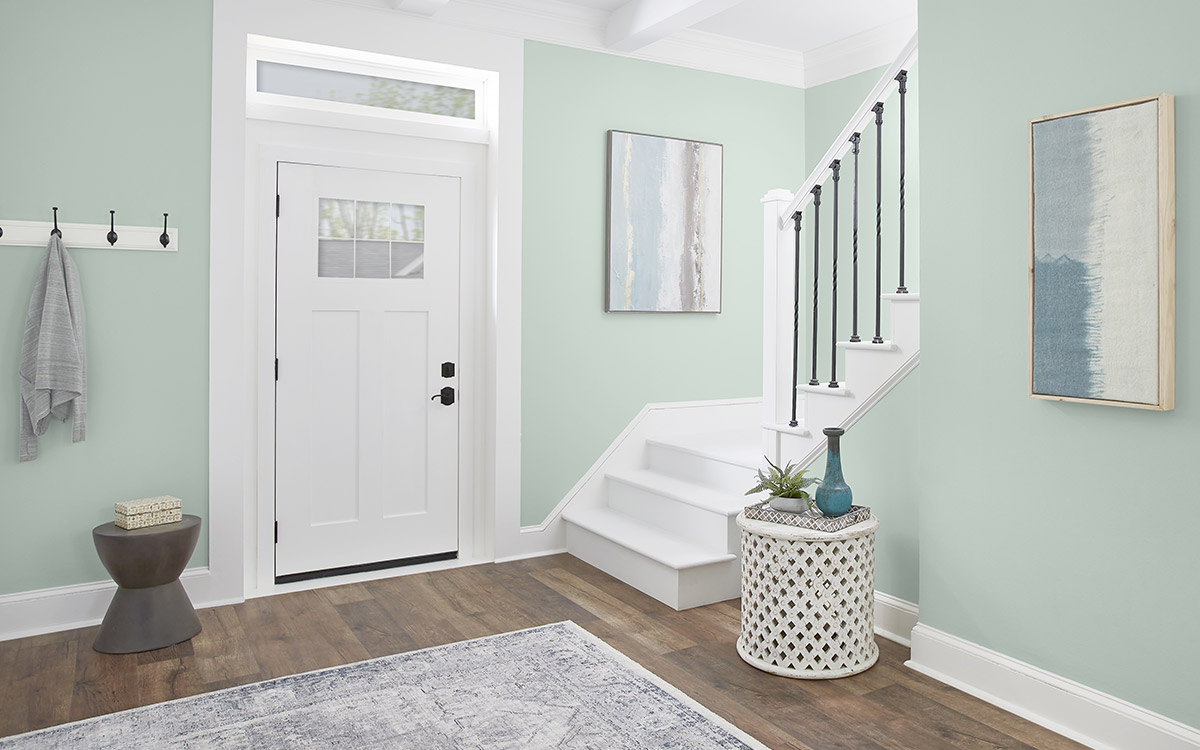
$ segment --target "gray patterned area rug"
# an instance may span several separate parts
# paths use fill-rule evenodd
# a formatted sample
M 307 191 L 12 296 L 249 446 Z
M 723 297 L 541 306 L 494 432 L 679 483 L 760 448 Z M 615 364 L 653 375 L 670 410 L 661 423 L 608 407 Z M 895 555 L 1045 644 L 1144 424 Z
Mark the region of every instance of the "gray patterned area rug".
M 0 740 L 0 749 L 65 748 L 154 748 L 410 748 L 414 749 L 573 748 L 596 750 L 638 748 L 767 750 L 764 746 L 571 621 L 437 647 L 219 691 L 107 715 Z

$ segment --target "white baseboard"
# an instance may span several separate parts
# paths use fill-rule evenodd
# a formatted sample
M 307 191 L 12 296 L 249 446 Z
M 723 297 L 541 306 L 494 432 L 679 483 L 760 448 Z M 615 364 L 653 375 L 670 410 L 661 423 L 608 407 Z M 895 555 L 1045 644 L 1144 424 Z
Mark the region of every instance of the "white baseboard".
M 494 560 L 496 564 L 514 561 L 566 553 L 566 549 L 564 545 L 563 547 L 535 551 L 519 554 L 512 555 L 502 558 L 498 558 Z
M 874 630 L 876 634 L 907 647 L 911 647 L 911 634 L 918 621 L 918 605 L 876 590 L 874 597 Z
M 92 626 L 101 622 L 117 586 L 111 581 L 105 581 L 57 587 L 0 596 L 0 641 Z M 180 578 L 196 608 L 234 603 L 242 599 L 218 600 L 211 597 L 212 577 L 208 567 L 186 569 Z
M 912 656 L 906 666 L 1097 750 L 1193 750 L 1200 747 L 1200 731 L 1176 721 L 1102 692 L 920 623 L 912 632 Z

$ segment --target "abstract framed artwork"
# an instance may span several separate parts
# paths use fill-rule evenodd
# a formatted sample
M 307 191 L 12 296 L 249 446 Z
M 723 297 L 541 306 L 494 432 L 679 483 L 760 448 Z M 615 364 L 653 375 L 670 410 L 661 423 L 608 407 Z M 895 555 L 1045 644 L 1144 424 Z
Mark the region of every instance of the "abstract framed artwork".
M 1174 405 L 1175 192 L 1173 96 L 1162 94 L 1030 121 L 1030 247 L 1029 270 L 1030 349 L 1029 392 L 1035 398 L 1170 411 Z
M 717 144 L 612 130 L 608 134 L 608 165 L 605 312 L 721 312 L 723 147 Z

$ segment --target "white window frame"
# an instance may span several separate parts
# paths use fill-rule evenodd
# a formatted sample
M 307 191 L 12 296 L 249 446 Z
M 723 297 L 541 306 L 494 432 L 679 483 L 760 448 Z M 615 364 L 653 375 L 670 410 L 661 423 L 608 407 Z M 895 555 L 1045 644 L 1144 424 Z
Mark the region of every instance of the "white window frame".
M 495 86 L 494 73 L 459 66 L 281 39 L 250 34 L 248 38 L 246 81 L 246 114 L 248 118 L 311 125 L 414 135 L 484 143 L 488 141 L 490 131 L 488 98 Z M 472 119 L 258 91 L 257 72 L 260 61 L 472 90 L 475 96 L 475 111 Z

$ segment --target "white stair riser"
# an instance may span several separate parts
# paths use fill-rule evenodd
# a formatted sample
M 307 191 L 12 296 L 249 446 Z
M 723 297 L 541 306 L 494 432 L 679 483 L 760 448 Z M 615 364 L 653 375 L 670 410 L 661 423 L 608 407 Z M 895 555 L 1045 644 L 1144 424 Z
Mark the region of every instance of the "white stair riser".
M 708 458 L 692 453 L 657 444 L 647 443 L 647 456 L 649 468 L 663 474 L 713 488 L 737 493 L 744 492 L 754 484 L 755 470 L 746 467 Z
M 852 397 L 843 397 L 828 395 L 810 394 L 807 401 L 806 422 L 814 437 L 819 440 L 825 440 L 821 430 L 827 427 L 840 425 L 847 415 L 851 413 L 855 406 L 856 399 Z
M 868 351 L 853 349 L 845 351 L 845 368 L 847 377 L 853 377 L 852 393 L 874 393 L 908 358 L 907 354 L 900 350 L 892 350 Z
M 701 508 L 661 494 L 611 478 L 607 480 L 608 494 L 608 507 L 709 551 L 738 554 L 740 549 L 740 533 L 734 517 Z
M 736 559 L 715 564 L 676 570 L 567 521 L 566 526 L 567 545 L 572 555 L 605 572 L 673 608 L 680 610 L 734 598 L 740 595 L 740 560 Z
M 920 302 L 891 302 L 892 340 L 909 356 L 920 349 Z

